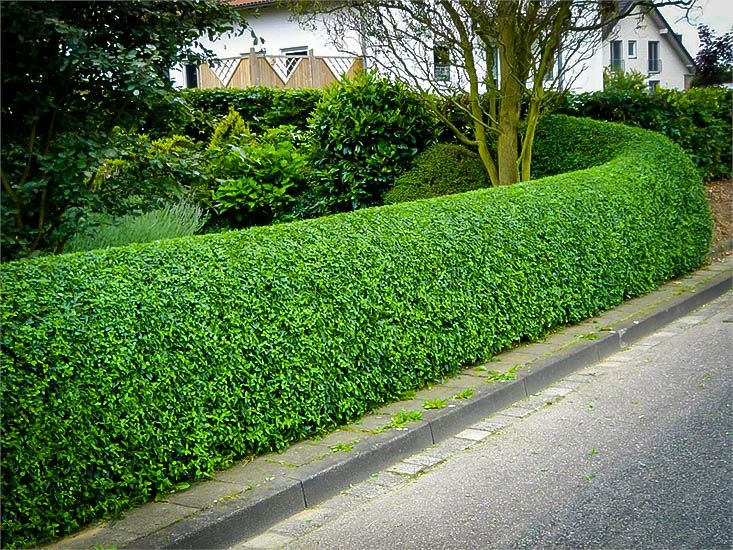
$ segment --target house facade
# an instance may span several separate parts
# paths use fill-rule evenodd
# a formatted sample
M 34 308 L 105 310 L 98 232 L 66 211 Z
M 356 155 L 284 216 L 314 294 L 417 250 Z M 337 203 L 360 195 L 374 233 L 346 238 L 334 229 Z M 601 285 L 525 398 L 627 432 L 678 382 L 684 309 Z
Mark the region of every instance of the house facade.
M 658 87 L 682 90 L 687 89 L 694 74 L 694 60 L 682 43 L 680 35 L 676 34 L 659 11 L 655 9 L 645 14 L 635 13 L 622 19 L 612 28 L 605 31 L 602 46 L 603 56 L 602 61 L 603 67 L 629 72 L 634 71 L 645 76 L 650 92 Z M 628 9 L 629 1 L 621 2 L 621 9 Z
M 288 8 L 275 0 L 229 0 L 230 4 L 247 11 L 246 16 L 249 27 L 244 33 L 230 33 L 213 42 L 203 41 L 221 61 L 215 64 L 196 67 L 177 67 L 170 74 L 177 87 L 243 87 L 253 85 L 281 87 L 322 87 L 367 65 L 370 55 L 366 40 L 356 34 L 345 37 L 340 49 L 333 44 L 327 32 L 327 15 L 320 15 L 305 22 L 298 19 Z M 602 31 L 602 40 L 588 40 L 600 44 L 578 63 L 563 62 L 561 55 L 555 70 L 560 86 L 576 93 L 603 90 L 603 73 L 607 68 L 638 72 L 644 75 L 650 90 L 658 88 L 686 89 L 694 73 L 693 59 L 682 44 L 681 40 L 656 8 L 648 13 L 633 13 Z M 632 5 L 632 0 L 619 0 L 619 9 L 623 12 Z

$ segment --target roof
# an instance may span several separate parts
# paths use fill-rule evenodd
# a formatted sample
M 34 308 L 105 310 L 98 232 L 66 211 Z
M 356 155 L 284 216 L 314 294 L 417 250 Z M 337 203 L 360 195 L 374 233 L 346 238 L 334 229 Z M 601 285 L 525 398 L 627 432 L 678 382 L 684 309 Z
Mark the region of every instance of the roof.
M 234 7 L 264 7 L 276 4 L 276 0 L 222 0 L 222 2 Z

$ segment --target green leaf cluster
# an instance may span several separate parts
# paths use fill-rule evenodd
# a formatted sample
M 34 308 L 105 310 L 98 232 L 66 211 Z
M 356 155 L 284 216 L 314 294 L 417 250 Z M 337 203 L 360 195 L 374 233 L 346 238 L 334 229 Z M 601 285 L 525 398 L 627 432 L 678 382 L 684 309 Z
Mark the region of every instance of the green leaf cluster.
M 201 478 L 241 457 L 281 449 L 290 443 L 351 420 L 399 396 L 489 357 L 521 341 L 538 339 L 552 327 L 578 321 L 699 266 L 707 256 L 712 222 L 698 173 L 682 150 L 662 135 L 608 123 L 557 117 L 546 120 L 544 151 L 556 150 L 573 136 L 589 131 L 599 141 L 605 163 L 583 168 L 572 155 L 562 157 L 574 171 L 526 183 L 351 212 L 313 220 L 6 263 L 0 267 L 2 328 L 2 523 L 4 547 L 31 546 L 165 493 L 178 484 Z
M 478 155 L 465 147 L 458 145 L 439 143 L 430 147 L 416 156 L 411 169 L 401 175 L 396 179 L 394 187 L 387 191 L 384 195 L 384 204 L 390 204 L 464 192 L 490 186 L 486 171 Z
M 350 210 L 381 203 L 382 194 L 393 185 L 396 177 L 408 168 L 412 159 L 435 139 L 437 128 L 435 118 L 417 95 L 402 83 L 381 78 L 371 72 L 360 72 L 352 79 L 344 79 L 325 91 L 309 122 L 310 136 L 312 141 L 313 183 L 317 190 L 316 194 L 326 212 Z

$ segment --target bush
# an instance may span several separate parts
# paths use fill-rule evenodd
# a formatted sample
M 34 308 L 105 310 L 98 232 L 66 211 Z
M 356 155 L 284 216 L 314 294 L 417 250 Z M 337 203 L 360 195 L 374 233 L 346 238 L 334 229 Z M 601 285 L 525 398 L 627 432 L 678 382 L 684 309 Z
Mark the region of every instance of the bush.
M 182 480 L 200 478 L 238 457 L 270 451 L 350 420 L 383 403 L 522 341 L 539 338 L 551 327 L 580 320 L 698 266 L 706 257 L 712 224 L 700 179 L 687 156 L 665 137 L 637 129 L 562 117 L 549 120 L 545 138 L 560 144 L 569 136 L 589 131 L 598 137 L 609 131 L 617 154 L 601 165 L 532 182 L 371 209 L 314 220 L 10 263 L 2 266 L 2 527 L 5 546 L 30 546 L 165 492 Z
M 146 131 L 154 135 L 166 135 L 172 133 L 183 133 L 197 140 L 206 141 L 210 139 L 217 121 L 228 114 L 230 109 L 236 110 L 243 118 L 253 132 L 258 133 L 280 126 L 294 126 L 301 130 L 306 128 L 308 118 L 321 98 L 321 91 L 313 89 L 290 89 L 259 87 L 250 87 L 242 89 L 219 88 L 207 89 L 185 89 L 177 93 L 177 102 L 171 102 L 173 106 L 151 114 L 145 125 Z
M 117 219 L 106 219 L 97 226 L 75 235 L 66 244 L 64 248 L 65 252 L 74 252 L 121 246 L 134 243 L 144 243 L 153 241 L 193 235 L 200 231 L 206 222 L 206 216 L 200 207 L 186 202 L 182 202 L 161 209 L 138 215 L 127 215 Z
M 202 147 L 185 136 L 176 135 L 152 141 L 147 134 L 131 134 L 118 129 L 113 140 L 114 156 L 106 161 L 96 173 L 91 183 L 91 189 L 99 203 L 95 212 L 119 216 L 147 212 L 161 208 L 186 196 L 190 189 L 205 186 L 211 177 Z
M 216 157 L 214 170 L 217 175 L 217 185 L 212 194 L 216 211 L 232 220 L 235 226 L 259 225 L 287 219 L 287 210 L 294 200 L 293 196 L 304 182 L 307 176 L 306 156 L 298 150 L 295 144 L 298 140 L 293 127 L 282 127 L 267 132 L 261 136 L 252 136 L 249 142 L 243 143 L 239 146 L 229 145 Z
M 731 123 L 731 107 L 733 91 L 720 88 L 694 88 L 685 92 L 661 89 L 652 94 L 622 87 L 615 87 L 605 91 L 567 96 L 565 103 L 558 108 L 558 112 L 578 116 L 587 116 L 595 119 L 621 122 L 660 132 L 679 144 L 690 156 L 706 181 L 731 177 L 731 134 L 733 130 Z
M 463 146 L 447 144 L 435 144 L 415 157 L 412 168 L 396 179 L 395 186 L 384 195 L 384 204 L 390 204 L 457 193 L 461 193 L 485 187 L 490 185 L 486 171 L 478 155 Z
M 396 176 L 409 167 L 414 156 L 434 140 L 437 129 L 433 115 L 404 84 L 380 78 L 372 73 L 361 72 L 352 79 L 342 80 L 325 92 L 310 121 L 310 135 L 313 146 L 314 183 L 319 202 L 323 203 L 325 211 L 343 211 L 381 203 L 382 193 L 393 186 Z

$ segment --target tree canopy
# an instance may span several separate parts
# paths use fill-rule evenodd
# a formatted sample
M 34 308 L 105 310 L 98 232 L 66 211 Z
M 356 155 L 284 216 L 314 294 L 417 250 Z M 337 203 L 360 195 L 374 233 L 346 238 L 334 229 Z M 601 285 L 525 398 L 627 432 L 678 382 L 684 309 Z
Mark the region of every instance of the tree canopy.
M 309 0 L 300 6 L 301 12 L 330 12 L 329 32 L 336 42 L 345 45 L 349 34 L 361 35 L 372 65 L 426 92 L 440 95 L 470 122 L 464 127 L 459 127 L 436 105 L 435 114 L 449 125 L 461 142 L 477 149 L 493 184 L 513 183 L 531 178 L 531 154 L 537 122 L 548 100 L 547 90 L 567 88 L 616 22 L 621 18 L 642 15 L 659 6 L 673 4 L 689 8 L 695 0 L 604 0 L 371 0 L 325 1 L 319 4 Z
M 707 25 L 700 25 L 698 29 L 698 35 L 701 46 L 695 59 L 696 75 L 693 85 L 698 86 L 707 86 L 731 82 L 733 71 L 733 29 L 717 37 Z
M 240 14 L 219 0 L 137 1 L 120 2 L 4 2 L 0 3 L 2 84 L 2 170 L 3 256 L 8 258 L 52 244 L 63 224 L 74 224 L 74 210 L 83 202 L 85 183 L 105 153 L 107 132 L 116 125 L 136 126 L 144 113 L 164 103 L 172 86 L 168 71 L 179 62 L 194 63 L 212 56 L 201 44 L 201 36 L 212 38 L 238 24 L 244 29 Z

